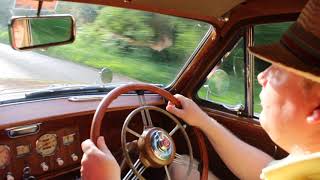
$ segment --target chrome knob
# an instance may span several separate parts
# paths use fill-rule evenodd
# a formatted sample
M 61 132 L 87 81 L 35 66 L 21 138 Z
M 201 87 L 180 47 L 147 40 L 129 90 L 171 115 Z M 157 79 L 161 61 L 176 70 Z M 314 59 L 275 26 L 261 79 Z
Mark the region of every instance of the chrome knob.
M 49 170 L 49 166 L 44 162 L 43 161 L 40 165 L 43 171 L 45 171 L 45 172 Z
M 70 155 L 72 156 L 71 157 L 73 161 L 77 161 L 78 160 L 78 156 L 74 153 Z
M 61 158 L 57 158 L 56 161 L 59 166 L 61 166 L 65 163 L 64 162 Z
M 15 179 L 11 172 L 8 172 L 6 176 L 6 180 L 14 180 Z

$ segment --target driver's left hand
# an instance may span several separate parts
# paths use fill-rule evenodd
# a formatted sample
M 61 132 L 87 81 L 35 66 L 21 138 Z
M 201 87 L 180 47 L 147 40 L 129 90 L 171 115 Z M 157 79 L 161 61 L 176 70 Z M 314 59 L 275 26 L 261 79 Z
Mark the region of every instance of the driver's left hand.
M 120 180 L 120 168 L 117 162 L 106 145 L 105 142 L 104 137 L 100 136 L 97 141 L 97 146 L 89 139 L 88 139 L 81 144 L 83 152 L 84 152 L 81 162 L 81 175 L 84 180 L 92 180 L 105 179 Z

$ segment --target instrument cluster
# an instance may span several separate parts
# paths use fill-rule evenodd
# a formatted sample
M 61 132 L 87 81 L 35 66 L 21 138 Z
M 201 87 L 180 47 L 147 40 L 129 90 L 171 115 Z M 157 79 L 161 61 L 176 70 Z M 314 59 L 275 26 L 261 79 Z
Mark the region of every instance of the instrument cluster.
M 1 134 L 0 139 L 0 179 L 31 179 L 36 176 L 40 177 L 45 173 L 54 171 L 68 167 L 71 165 L 79 165 L 80 161 L 79 161 L 81 153 L 80 148 L 79 132 L 77 127 L 63 127 L 61 128 L 53 127 L 54 130 L 47 130 L 49 127 L 44 128 L 44 130 L 40 130 L 41 124 L 35 124 L 37 125 L 23 126 L 7 129 Z M 3 137 L 4 133 L 8 137 Z

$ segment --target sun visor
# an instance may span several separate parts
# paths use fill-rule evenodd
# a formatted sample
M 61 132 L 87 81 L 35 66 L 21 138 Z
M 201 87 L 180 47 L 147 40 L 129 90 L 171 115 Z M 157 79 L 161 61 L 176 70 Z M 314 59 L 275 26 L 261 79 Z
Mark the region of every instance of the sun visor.
M 182 16 L 182 17 L 199 19 L 206 20 L 211 20 L 217 18 L 219 18 L 228 12 L 233 8 L 241 3 L 247 0 L 106 0 L 91 0 L 92 3 L 107 5 L 112 5 L 110 6 L 129 8 L 143 10 L 165 14 L 172 15 Z M 66 0 L 69 1 L 82 2 L 86 2 L 89 0 Z
M 146 6 L 150 7 L 154 6 L 155 8 L 157 7 L 162 9 L 173 10 L 186 13 L 187 14 L 192 14 L 200 16 L 215 17 L 217 18 L 220 17 L 229 11 L 236 6 L 245 1 L 246 0 L 160 0 L 156 1 L 144 0 L 132 0 L 131 3 L 134 4 Z

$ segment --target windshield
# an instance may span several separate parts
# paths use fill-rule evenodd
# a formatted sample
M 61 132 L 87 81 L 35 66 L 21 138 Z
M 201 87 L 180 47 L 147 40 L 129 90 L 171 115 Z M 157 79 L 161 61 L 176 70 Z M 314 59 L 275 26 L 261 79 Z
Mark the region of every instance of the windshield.
M 92 85 L 112 83 L 143 82 L 167 85 L 173 81 L 190 58 L 211 28 L 209 24 L 203 22 L 141 11 L 104 6 L 67 2 L 59 2 L 55 5 L 54 10 L 43 11 L 42 14 L 72 14 L 76 21 L 76 40 L 72 44 L 29 51 L 15 51 L 9 46 L 8 33 L 8 22 L 11 16 L 28 15 L 35 15 L 37 11 L 19 7 L 15 0 L 1 0 L 0 19 L 0 95 L 16 92 L 22 92 L 49 87 L 72 85 Z

